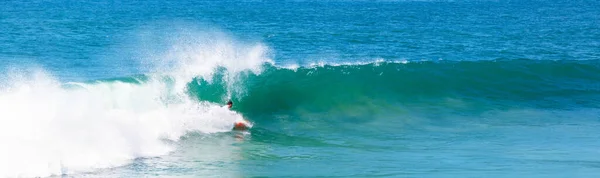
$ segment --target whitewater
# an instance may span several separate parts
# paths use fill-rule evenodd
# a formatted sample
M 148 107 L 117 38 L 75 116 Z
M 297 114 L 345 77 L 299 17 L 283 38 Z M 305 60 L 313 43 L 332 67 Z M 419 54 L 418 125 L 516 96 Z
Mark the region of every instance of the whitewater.
M 0 156 L 3 160 L 0 171 L 0 177 L 31 177 L 59 175 L 87 172 L 97 169 L 115 167 L 130 163 L 134 158 L 162 156 L 174 150 L 172 143 L 191 132 L 210 133 L 231 131 L 234 121 L 239 121 L 243 119 L 242 115 L 223 107 L 223 103 L 201 101 L 188 97 L 186 85 L 195 78 L 213 80 L 213 73 L 219 68 L 225 68 L 228 74 L 219 80 L 226 81 L 228 94 L 223 96 L 223 100 L 231 97 L 231 93 L 239 93 L 244 91 L 234 85 L 246 73 L 260 73 L 263 64 L 271 60 L 265 56 L 268 48 L 261 44 L 243 46 L 216 32 L 197 36 L 194 44 L 174 44 L 161 60 L 153 60 L 154 73 L 129 82 L 117 81 L 61 82 L 43 69 L 32 68 L 11 70 L 0 91 L 0 139 L 4 145 L 0 151 Z

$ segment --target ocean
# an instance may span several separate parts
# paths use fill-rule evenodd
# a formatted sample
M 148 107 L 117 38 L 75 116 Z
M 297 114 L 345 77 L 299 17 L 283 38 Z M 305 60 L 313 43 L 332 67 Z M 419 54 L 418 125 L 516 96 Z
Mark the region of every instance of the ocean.
M 600 1 L 592 0 L 389 0 L 377 1 L 355 0 L 205 0 L 89 1 L 63 0 L 46 1 L 42 0 L 16 1 L 0 2 L 0 177 L 529 177 L 600 177 L 600 11 Z M 232 130 L 233 122 L 247 119 L 253 127 L 245 131 Z M 229 99 L 234 103 L 230 110 L 223 106 Z

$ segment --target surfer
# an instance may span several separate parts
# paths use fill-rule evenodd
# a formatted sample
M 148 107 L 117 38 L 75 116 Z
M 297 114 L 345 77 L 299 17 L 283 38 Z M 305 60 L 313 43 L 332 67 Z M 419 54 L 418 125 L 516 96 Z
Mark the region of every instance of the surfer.
M 233 130 L 239 130 L 241 131 L 250 129 L 249 128 L 249 122 L 243 119 L 240 121 L 238 121 L 234 122 Z M 226 104 L 228 109 L 231 109 L 233 105 L 233 103 L 230 99 Z
M 231 109 L 233 104 L 234 103 L 230 100 L 226 103 L 228 108 Z

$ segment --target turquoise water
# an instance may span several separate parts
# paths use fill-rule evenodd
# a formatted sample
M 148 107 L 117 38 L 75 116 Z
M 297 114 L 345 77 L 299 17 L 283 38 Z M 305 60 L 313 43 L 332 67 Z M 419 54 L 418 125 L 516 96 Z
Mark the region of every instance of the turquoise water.
M 57 1 L 8 1 L 0 4 L 0 139 L 0 177 L 415 177 L 595 177 L 600 175 L 600 116 L 600 3 L 596 1 L 279 1 L 113 1 L 88 2 L 61 0 Z M 230 131 L 234 121 L 247 119 L 254 125 L 249 131 Z M 228 99 L 235 103 L 231 110 L 221 107 Z

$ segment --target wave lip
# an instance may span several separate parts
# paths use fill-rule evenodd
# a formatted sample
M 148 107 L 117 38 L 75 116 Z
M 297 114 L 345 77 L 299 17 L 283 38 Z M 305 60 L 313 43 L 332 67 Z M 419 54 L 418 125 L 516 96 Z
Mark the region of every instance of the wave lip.
M 449 101 L 459 101 L 466 107 L 486 106 L 511 107 L 518 105 L 526 107 L 562 108 L 579 107 L 591 108 L 599 106 L 597 102 L 600 95 L 600 88 L 595 84 L 600 82 L 600 67 L 596 61 L 548 61 L 526 60 L 466 61 L 383 61 L 378 60 L 370 62 L 326 63 L 305 66 L 295 65 L 282 66 L 266 64 L 261 75 L 247 75 L 239 87 L 251 94 L 238 98 L 236 108 L 247 116 L 306 111 L 313 112 L 333 112 L 336 108 L 348 112 L 361 110 L 362 106 L 373 106 L 372 112 L 386 111 L 391 108 L 377 108 L 378 105 L 386 106 L 403 105 L 420 105 L 424 107 L 433 107 Z M 189 86 L 190 95 L 206 101 L 219 101 L 226 88 L 222 81 L 215 80 L 210 83 L 204 83 L 199 79 L 198 84 L 192 82 Z

